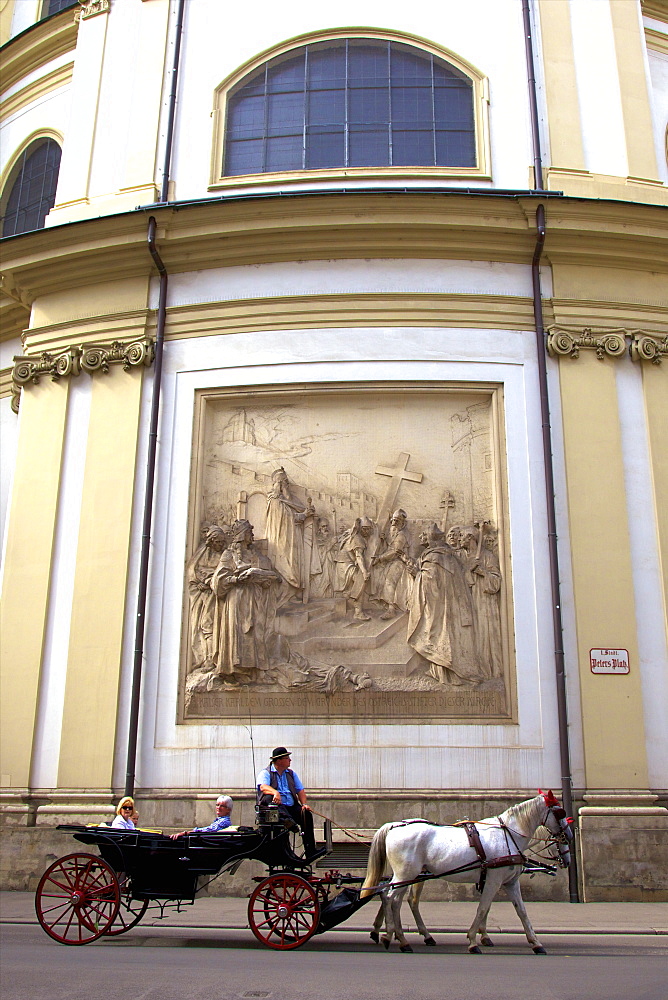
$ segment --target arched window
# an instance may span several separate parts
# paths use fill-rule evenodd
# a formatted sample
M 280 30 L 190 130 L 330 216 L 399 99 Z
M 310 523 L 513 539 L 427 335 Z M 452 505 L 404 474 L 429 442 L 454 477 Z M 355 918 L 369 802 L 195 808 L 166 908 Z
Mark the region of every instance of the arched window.
M 53 138 L 44 137 L 30 144 L 21 155 L 12 175 L 14 179 L 4 207 L 2 237 L 15 235 L 44 227 L 45 219 L 54 204 L 61 156 L 61 147 Z
M 228 94 L 223 171 L 225 176 L 342 167 L 477 167 L 473 83 L 469 76 L 429 51 L 391 40 L 364 38 L 339 38 L 306 45 L 269 60 L 240 81 Z

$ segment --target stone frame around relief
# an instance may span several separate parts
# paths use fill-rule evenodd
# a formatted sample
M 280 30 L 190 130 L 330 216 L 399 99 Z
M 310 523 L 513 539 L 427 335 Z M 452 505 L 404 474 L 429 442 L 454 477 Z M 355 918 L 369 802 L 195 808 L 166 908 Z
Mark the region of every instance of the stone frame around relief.
M 311 385 L 196 390 L 181 648 L 178 723 L 239 722 L 251 716 L 255 722 L 357 722 L 515 724 L 516 696 L 502 385 L 493 383 L 413 382 L 315 386 Z M 424 621 L 433 611 L 424 584 L 431 568 L 439 575 L 434 607 L 442 619 L 439 586 L 448 587 L 458 623 L 438 632 L 451 652 L 451 660 L 432 654 L 439 662 L 465 663 L 473 641 L 476 666 L 461 676 L 425 658 Z M 241 609 L 247 590 L 227 586 L 235 576 L 234 559 L 240 566 L 255 562 L 259 576 L 273 573 L 280 577 L 258 593 L 258 603 Z M 377 561 L 358 599 L 350 565 L 360 552 L 358 518 L 372 522 L 362 559 L 369 563 L 392 548 L 389 564 Z M 484 653 L 482 638 L 468 639 L 489 614 L 474 603 L 484 601 L 498 620 L 498 653 Z M 304 516 L 288 542 L 267 519 L 267 508 Z M 254 524 L 254 544 L 240 555 L 244 541 L 231 542 L 230 526 L 241 518 Z M 465 527 L 469 549 L 457 551 L 461 572 L 440 532 Z M 498 585 L 497 595 L 481 596 L 481 569 L 469 571 L 486 560 Z M 227 530 L 225 559 L 204 544 L 210 527 Z M 427 549 L 434 552 L 426 566 L 418 538 L 431 531 Z M 461 578 L 467 578 L 474 615 L 468 614 Z M 405 509 L 407 520 L 388 523 L 388 515 Z M 242 649 L 232 659 L 226 652 L 240 637 Z M 297 552 L 300 569 L 293 571 L 289 552 Z M 400 561 L 396 552 L 403 537 L 409 539 Z M 420 598 L 405 595 L 420 580 Z M 279 485 L 286 496 L 268 500 Z

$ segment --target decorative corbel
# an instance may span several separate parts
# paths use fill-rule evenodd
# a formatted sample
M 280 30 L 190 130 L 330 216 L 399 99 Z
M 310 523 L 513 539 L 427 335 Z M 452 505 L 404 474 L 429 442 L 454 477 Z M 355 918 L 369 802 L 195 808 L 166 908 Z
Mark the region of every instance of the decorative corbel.
M 125 371 L 137 366 L 143 365 L 147 367 L 153 362 L 155 353 L 154 342 L 150 337 L 126 343 L 115 341 L 108 344 L 86 344 L 81 347 L 81 367 L 91 373 L 98 371 L 108 373 L 112 364 L 122 364 Z
M 577 359 L 581 350 L 595 350 L 598 359 L 602 360 L 607 356 L 614 358 L 620 358 L 626 352 L 625 330 L 618 330 L 592 334 L 591 328 L 586 328 L 578 335 L 558 327 L 549 327 L 547 338 L 547 351 L 552 356 L 568 356 Z
M 75 11 L 74 20 L 76 22 L 87 19 L 96 15 L 108 12 L 110 8 L 110 4 L 109 0 L 78 0 L 80 6 L 79 10 Z
M 653 335 L 634 331 L 631 335 L 630 352 L 631 358 L 635 361 L 650 361 L 656 365 L 660 365 L 663 356 L 668 356 L 668 335 L 662 338 L 658 335 Z
M 42 376 L 50 376 L 54 382 L 65 376 L 79 374 L 81 369 L 80 360 L 80 350 L 76 348 L 70 348 L 57 354 L 50 354 L 44 351 L 38 356 L 15 356 L 12 374 L 12 381 L 18 388 L 26 386 L 30 383 L 38 384 Z

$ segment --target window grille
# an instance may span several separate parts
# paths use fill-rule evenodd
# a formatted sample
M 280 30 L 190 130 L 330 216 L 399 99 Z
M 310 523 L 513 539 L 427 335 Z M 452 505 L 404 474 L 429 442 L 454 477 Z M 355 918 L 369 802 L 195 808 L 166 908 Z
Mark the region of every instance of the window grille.
M 44 227 L 45 219 L 54 204 L 61 156 L 61 149 L 57 142 L 49 137 L 33 142 L 23 153 L 18 161 L 18 169 L 5 206 L 2 233 L 3 237 L 15 235 Z
M 464 73 L 430 53 L 402 43 L 364 39 L 347 39 L 311 44 L 271 60 L 248 76 L 232 91 L 228 99 L 223 174 L 230 175 L 343 167 L 412 166 L 476 167 L 473 83 Z

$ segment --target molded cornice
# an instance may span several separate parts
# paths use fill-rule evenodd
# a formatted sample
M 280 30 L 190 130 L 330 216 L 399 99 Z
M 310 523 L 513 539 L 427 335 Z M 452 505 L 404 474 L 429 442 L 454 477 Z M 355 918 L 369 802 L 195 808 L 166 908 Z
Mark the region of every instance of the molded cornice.
M 530 263 L 535 242 L 535 198 L 446 194 L 338 194 L 198 202 L 150 209 L 158 221 L 157 239 L 163 261 L 170 273 L 224 266 L 296 260 L 382 258 L 467 259 Z M 3 247 L 6 279 L 24 304 L 42 295 L 86 285 L 153 274 L 153 266 L 146 244 L 147 210 L 72 223 L 6 239 Z M 657 206 L 567 198 L 547 199 L 547 235 L 544 258 L 547 263 L 601 266 L 661 272 L 668 271 L 668 212 Z
M 13 38 L 3 46 L 0 55 L 3 64 L 2 83 L 2 92 L 7 91 L 27 75 L 37 70 L 62 54 L 75 49 L 78 29 L 78 25 L 74 20 L 73 8 L 67 8 L 59 14 L 40 22 Z

